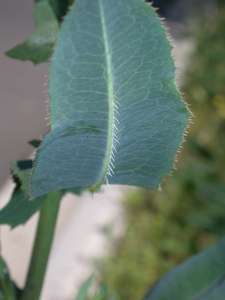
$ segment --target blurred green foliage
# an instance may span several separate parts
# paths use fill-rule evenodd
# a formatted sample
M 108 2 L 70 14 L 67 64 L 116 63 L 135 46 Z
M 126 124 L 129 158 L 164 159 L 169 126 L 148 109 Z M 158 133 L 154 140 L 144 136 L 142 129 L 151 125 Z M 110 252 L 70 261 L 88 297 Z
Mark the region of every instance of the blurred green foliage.
M 96 277 L 92 275 L 81 285 L 75 298 L 75 300 L 117 300 L 109 289 L 107 285 L 102 282 L 99 282 Z
M 131 193 L 124 203 L 127 219 L 127 227 L 125 235 L 116 243 L 112 256 L 106 259 L 101 268 L 102 276 L 110 287 L 117 291 L 120 300 L 141 300 L 145 290 L 151 286 L 167 271 L 185 259 L 206 247 L 214 242 L 225 233 L 225 119 L 225 15 L 225 9 L 219 9 L 218 15 L 214 15 L 211 20 L 205 20 L 199 21 L 198 31 L 196 35 L 196 47 L 189 64 L 183 89 L 194 116 L 192 125 L 183 150 L 177 171 L 164 183 L 162 191 L 152 192 L 141 190 Z

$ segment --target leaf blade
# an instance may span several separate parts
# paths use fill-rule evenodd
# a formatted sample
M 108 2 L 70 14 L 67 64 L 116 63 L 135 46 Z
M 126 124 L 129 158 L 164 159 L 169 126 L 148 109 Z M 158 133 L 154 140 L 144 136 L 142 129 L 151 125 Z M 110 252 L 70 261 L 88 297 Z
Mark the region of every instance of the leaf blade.
M 207 289 L 224 274 L 225 266 L 225 241 L 224 239 L 218 243 L 218 244 L 195 256 L 188 260 L 184 263 L 165 275 L 156 285 L 149 293 L 144 300 L 165 300 L 176 299 L 189 300 L 199 296 L 203 292 Z
M 74 187 L 84 189 L 100 185 L 106 182 L 119 184 L 138 185 L 149 187 L 154 187 L 158 185 L 162 177 L 170 170 L 177 149 L 180 144 L 184 129 L 187 123 L 187 111 L 174 84 L 174 75 L 175 69 L 170 53 L 171 49 L 164 30 L 153 9 L 142 1 L 138 0 L 129 0 L 104 1 L 100 0 L 88 1 L 77 0 L 64 22 L 54 56 L 50 74 L 51 120 L 52 130 L 46 137 L 38 152 L 32 180 L 32 192 L 33 196 L 39 196 L 51 190 L 62 189 Z
M 225 280 L 224 274 L 223 276 L 214 282 L 207 290 L 194 300 L 223 300 L 225 295 Z

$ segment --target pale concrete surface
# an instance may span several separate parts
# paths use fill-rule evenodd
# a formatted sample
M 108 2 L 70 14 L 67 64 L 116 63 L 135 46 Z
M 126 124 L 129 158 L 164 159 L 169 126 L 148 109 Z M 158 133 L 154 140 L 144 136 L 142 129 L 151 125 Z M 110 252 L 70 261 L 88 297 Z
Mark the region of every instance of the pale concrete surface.
M 178 85 L 181 86 L 184 79 L 185 70 L 189 61 L 189 58 L 194 48 L 194 41 L 191 39 L 177 39 L 173 41 L 174 48 L 173 51 L 173 56 L 175 60 L 176 68 L 176 77 Z

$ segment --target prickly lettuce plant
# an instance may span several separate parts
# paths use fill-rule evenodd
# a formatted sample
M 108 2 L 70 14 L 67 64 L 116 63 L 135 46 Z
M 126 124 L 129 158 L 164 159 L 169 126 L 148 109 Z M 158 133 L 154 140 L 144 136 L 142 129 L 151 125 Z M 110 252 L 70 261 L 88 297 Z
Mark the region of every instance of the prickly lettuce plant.
M 188 118 L 188 113 L 175 84 L 175 69 L 171 54 L 171 47 L 164 28 L 154 9 L 142 0 L 77 0 L 73 5 L 70 1 L 48 0 L 35 1 L 35 14 L 36 30 L 26 41 L 7 52 L 10 57 L 25 60 L 30 60 L 35 64 L 51 60 L 49 76 L 50 120 L 51 128 L 41 143 L 36 140 L 31 142 L 33 146 L 38 148 L 35 160 L 27 160 L 14 163 L 12 167 L 12 175 L 17 185 L 10 201 L 0 212 L 0 223 L 14 227 L 27 221 L 33 213 L 40 210 L 40 216 L 30 265 L 24 290 L 11 293 L 11 298 L 6 298 L 7 293 L 2 287 L 3 299 L 39 299 L 45 273 L 61 199 L 64 193 L 69 192 L 80 193 L 85 190 L 96 191 L 104 184 L 120 184 L 141 186 L 147 188 L 157 188 L 163 178 L 171 170 L 177 150 L 181 143 Z M 147 299 L 170 299 L 158 294 Z M 215 277 L 220 274 L 215 272 Z M 10 289 L 15 287 L 10 285 Z
M 49 91 L 51 102 L 51 131 L 44 139 L 39 149 L 33 171 L 31 187 L 31 195 L 36 197 L 57 189 L 75 188 L 79 190 L 94 188 L 106 183 L 136 185 L 147 187 L 157 187 L 162 177 L 170 170 L 177 148 L 180 143 L 187 119 L 186 109 L 175 86 L 174 77 L 174 65 L 170 55 L 170 46 L 166 38 L 165 33 L 153 9 L 142 1 L 115 1 L 112 6 L 111 1 L 84 1 L 77 1 L 64 21 L 58 40 L 57 48 L 53 56 L 50 71 Z

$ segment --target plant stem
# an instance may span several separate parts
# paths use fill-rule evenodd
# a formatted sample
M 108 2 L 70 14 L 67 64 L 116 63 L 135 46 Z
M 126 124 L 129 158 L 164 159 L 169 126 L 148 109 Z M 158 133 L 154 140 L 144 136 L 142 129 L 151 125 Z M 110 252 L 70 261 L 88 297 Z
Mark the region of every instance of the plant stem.
M 60 205 L 60 201 L 63 193 L 57 192 L 53 193 L 49 193 L 44 200 L 43 205 L 41 209 L 34 243 L 33 248 L 31 259 L 25 286 L 20 299 L 23 300 L 39 300 L 47 267 L 50 252 L 54 236 L 58 213 Z

